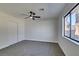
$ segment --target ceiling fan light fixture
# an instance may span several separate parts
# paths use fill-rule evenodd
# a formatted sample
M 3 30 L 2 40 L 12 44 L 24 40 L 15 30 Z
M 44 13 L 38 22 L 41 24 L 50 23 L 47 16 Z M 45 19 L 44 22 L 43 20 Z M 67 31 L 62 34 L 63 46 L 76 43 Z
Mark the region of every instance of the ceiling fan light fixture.
M 31 18 L 33 20 L 37 19 L 35 18 L 40 18 L 40 16 L 37 16 L 36 13 L 35 13 L 31 11 L 28 13 L 31 15 L 27 15 L 29 16 L 24 18 L 24 19 Z M 25 13 L 25 15 L 26 15 L 26 14 Z
M 34 17 L 29 17 L 32 19 Z

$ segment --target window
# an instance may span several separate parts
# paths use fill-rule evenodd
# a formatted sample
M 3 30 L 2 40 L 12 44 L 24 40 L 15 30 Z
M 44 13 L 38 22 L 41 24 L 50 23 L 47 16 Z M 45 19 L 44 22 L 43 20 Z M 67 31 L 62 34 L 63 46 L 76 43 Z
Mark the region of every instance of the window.
M 70 14 L 68 14 L 65 18 L 65 31 L 64 35 L 68 37 L 70 37 Z
M 79 3 L 75 5 L 64 17 L 64 36 L 77 43 L 79 43 Z

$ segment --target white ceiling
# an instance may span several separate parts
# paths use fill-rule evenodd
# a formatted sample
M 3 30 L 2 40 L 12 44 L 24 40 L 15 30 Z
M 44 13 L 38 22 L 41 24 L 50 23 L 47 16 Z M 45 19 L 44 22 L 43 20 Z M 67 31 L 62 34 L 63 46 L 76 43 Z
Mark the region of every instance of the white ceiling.
M 63 9 L 65 5 L 64 3 L 3 3 L 1 4 L 0 2 L 0 10 L 15 17 L 17 17 L 23 19 L 24 19 L 25 16 L 21 14 L 24 13 L 25 14 L 26 13 L 30 10 L 34 11 L 35 13 L 43 18 L 50 18 L 48 17 L 54 18 L 58 17 L 59 14 Z M 42 11 L 38 10 L 41 8 L 44 8 L 46 10 Z

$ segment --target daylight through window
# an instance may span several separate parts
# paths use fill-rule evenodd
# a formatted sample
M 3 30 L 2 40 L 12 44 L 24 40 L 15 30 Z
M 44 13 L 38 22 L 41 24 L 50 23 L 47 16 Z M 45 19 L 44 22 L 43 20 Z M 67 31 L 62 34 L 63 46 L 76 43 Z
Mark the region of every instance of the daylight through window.
M 72 40 L 77 42 L 78 44 L 79 40 L 79 4 L 78 4 L 71 10 L 70 11 L 65 17 L 64 15 L 64 36 Z

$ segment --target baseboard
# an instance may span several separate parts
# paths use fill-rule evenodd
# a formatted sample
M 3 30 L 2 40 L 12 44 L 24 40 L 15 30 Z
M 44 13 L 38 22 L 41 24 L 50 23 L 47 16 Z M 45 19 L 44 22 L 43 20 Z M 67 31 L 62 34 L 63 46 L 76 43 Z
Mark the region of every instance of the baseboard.
M 59 46 L 63 52 L 65 56 L 66 56 L 66 55 L 61 46 L 59 42 L 58 44 Z
M 55 43 L 59 43 L 56 41 L 46 41 L 42 40 L 30 39 L 24 39 L 26 40 L 33 41 L 44 42 Z
M 1 47 L 0 46 L 0 50 L 8 47 L 14 44 L 21 42 L 22 41 L 19 41 L 12 44 L 6 45 L 5 45 Z
M 53 41 L 47 41 L 39 40 L 35 40 L 29 39 L 31 40 L 27 39 L 24 39 L 26 40 L 33 41 L 42 42 L 53 43 L 59 43 L 56 41 L 51 42 Z M 6 45 L 5 45 L 1 47 L 0 46 L 0 50 L 8 47 L 19 42 L 20 42 L 25 40 L 21 40 L 12 44 Z

